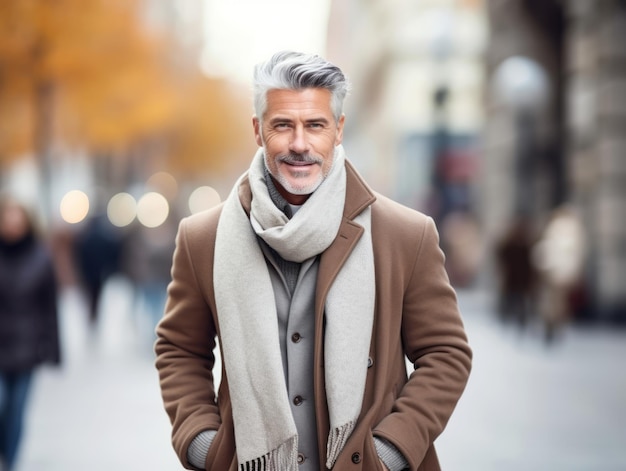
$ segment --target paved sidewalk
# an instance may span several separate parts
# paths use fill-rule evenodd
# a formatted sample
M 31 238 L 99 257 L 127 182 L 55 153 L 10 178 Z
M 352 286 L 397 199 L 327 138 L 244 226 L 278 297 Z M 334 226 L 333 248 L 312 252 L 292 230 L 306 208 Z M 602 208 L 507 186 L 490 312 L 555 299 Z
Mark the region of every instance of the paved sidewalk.
M 460 298 L 468 333 L 474 352 L 473 370 L 466 390 L 444 433 L 437 442 L 443 471 L 625 471 L 626 465 L 626 329 L 617 329 L 606 326 L 568 326 L 553 345 L 543 343 L 543 330 L 531 325 L 524 331 L 497 321 L 488 298 L 479 293 L 461 293 Z
M 86 322 L 85 304 L 79 293 L 71 290 L 63 295 L 61 305 L 64 363 L 60 369 L 46 368 L 36 376 L 20 465 L 17 471 L 71 471 L 87 469 L 91 471 L 119 471 L 144 469 L 154 471 L 183 470 L 170 445 L 170 426 L 162 405 L 147 327 L 131 308 L 131 290 L 122 280 L 114 280 L 105 288 L 99 328 L 92 332 Z
M 480 293 L 460 292 L 460 301 L 471 344 L 475 352 L 474 367 L 468 387 L 444 433 L 437 442 L 443 471 L 622 471 L 626 469 L 626 368 L 622 365 L 626 355 L 626 330 L 615 331 L 605 328 L 568 328 L 556 344 L 548 347 L 542 343 L 540 334 L 531 328 L 523 333 L 498 323 L 490 308 L 489 299 Z M 122 280 L 113 280 L 105 292 L 100 330 L 90 333 L 85 322 L 84 302 L 76 292 L 68 292 L 63 296 L 62 311 L 65 361 L 62 369 L 42 369 L 35 382 L 19 471 L 124 471 L 129 470 L 173 471 L 182 469 L 170 446 L 170 426 L 162 406 L 147 329 L 130 305 L 130 290 Z

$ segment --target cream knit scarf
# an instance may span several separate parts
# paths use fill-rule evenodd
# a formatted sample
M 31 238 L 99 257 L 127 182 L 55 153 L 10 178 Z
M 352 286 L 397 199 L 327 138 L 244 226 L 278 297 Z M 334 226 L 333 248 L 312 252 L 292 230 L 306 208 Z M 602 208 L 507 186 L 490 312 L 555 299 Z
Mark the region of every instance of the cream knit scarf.
M 322 253 L 335 240 L 343 215 L 346 187 L 345 158 L 343 148 L 339 145 L 335 151 L 334 162 L 329 175 L 293 217 L 289 220 L 272 202 L 265 183 L 263 149 L 258 149 L 248 173 L 252 194 L 251 218 L 247 217 L 239 199 L 238 189 L 246 174 L 240 178 L 225 203 L 217 228 L 214 271 L 214 287 L 224 361 L 232 404 L 237 456 L 241 470 L 297 471 L 298 435 L 290 408 L 280 350 L 275 298 L 265 260 L 257 239 L 258 235 L 286 260 L 300 262 Z M 325 378 L 330 420 L 330 432 L 327 445 L 327 468 L 332 467 L 354 428 L 360 412 L 364 390 L 374 310 L 374 267 L 370 228 L 371 211 L 368 207 L 354 220 L 366 229 L 331 285 L 325 306 L 325 331 L 324 335 Z

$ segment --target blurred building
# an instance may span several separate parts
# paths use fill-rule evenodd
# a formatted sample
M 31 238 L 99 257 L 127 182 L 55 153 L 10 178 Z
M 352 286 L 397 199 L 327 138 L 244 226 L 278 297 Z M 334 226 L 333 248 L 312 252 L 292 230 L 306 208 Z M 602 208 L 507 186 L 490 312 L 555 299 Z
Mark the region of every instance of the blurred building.
M 355 86 L 346 103 L 346 126 L 344 143 L 352 157 L 374 188 L 410 206 L 423 209 L 444 193 L 454 200 L 453 205 L 468 206 L 472 197 L 466 183 L 475 168 L 478 138 L 483 124 L 482 92 L 484 84 L 483 54 L 487 30 L 482 1 L 424 0 L 418 2 L 410 0 L 335 0 L 331 5 L 327 47 L 327 58 L 341 65 Z M 440 207 L 445 203 L 440 200 L 434 203 Z
M 483 266 L 484 282 L 492 287 L 496 276 L 494 249 L 512 224 L 521 217 L 532 222 L 535 233 L 543 231 L 555 210 L 567 203 L 582 219 L 587 245 L 579 314 L 598 320 L 625 320 L 626 297 L 622 280 L 626 279 L 626 222 L 623 206 L 626 201 L 625 127 L 626 63 L 626 3 L 622 0 L 351 0 L 332 1 L 327 46 L 327 57 L 342 66 L 355 86 L 345 105 L 347 116 L 344 145 L 374 188 L 410 206 L 432 213 L 445 233 L 447 215 L 469 210 L 479 218 L 481 239 L 489 256 Z
M 484 54 L 487 37 L 487 24 L 483 0 L 336 0 L 331 4 L 326 57 L 342 66 L 354 86 L 346 102 L 346 126 L 344 130 L 344 145 L 352 159 L 374 189 L 410 207 L 424 211 L 433 216 L 440 229 L 442 244 L 447 252 L 447 268 L 453 282 L 459 287 L 473 284 L 482 255 L 482 242 L 478 229 L 476 179 L 480 166 L 480 144 L 484 119 L 483 92 L 485 84 Z
M 516 214 L 522 213 L 532 216 L 538 227 L 544 225 L 553 210 L 564 203 L 571 203 L 582 217 L 588 243 L 584 277 L 588 298 L 587 315 L 599 320 L 626 320 L 626 298 L 622 283 L 626 277 L 626 222 L 624 207 L 626 200 L 626 105 L 626 3 L 618 0 L 491 0 L 487 3 L 491 35 L 487 56 L 488 89 L 481 209 L 487 238 L 492 245 Z

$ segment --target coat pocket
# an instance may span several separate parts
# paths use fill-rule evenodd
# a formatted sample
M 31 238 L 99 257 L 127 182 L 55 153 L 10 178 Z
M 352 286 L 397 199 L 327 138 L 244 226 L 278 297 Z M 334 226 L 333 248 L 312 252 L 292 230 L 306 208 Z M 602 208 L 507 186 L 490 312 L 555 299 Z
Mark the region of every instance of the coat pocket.
M 368 435 L 368 442 L 364 448 L 364 452 L 365 454 L 363 462 L 363 471 L 385 471 L 381 463 L 377 453 L 374 441 L 374 437 L 372 431 Z
M 222 422 L 209 448 L 205 463 L 205 471 L 237 471 L 237 461 L 235 445 L 234 431 L 232 421 L 228 418 L 232 417 L 230 403 L 226 403 L 224 410 L 219 411 L 222 418 Z

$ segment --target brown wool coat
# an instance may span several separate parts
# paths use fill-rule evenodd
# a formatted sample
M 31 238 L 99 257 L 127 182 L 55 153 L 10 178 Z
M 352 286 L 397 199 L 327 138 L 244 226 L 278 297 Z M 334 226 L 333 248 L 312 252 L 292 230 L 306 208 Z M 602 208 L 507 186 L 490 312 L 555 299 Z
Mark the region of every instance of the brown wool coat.
M 471 365 L 471 353 L 457 305 L 456 297 L 444 268 L 444 257 L 438 245 L 438 234 L 431 219 L 371 191 L 347 162 L 347 191 L 344 217 L 337 238 L 321 256 L 316 295 L 316 328 L 314 370 L 320 461 L 324 464 L 329 424 L 325 392 L 323 356 L 324 302 L 333 279 L 364 230 L 351 220 L 366 207 L 372 204 L 372 236 L 375 261 L 376 293 L 375 322 L 370 349 L 370 362 L 361 414 L 357 425 L 333 469 L 343 471 L 382 471 L 372 439 L 374 434 L 392 442 L 408 461 L 411 470 L 436 471 L 440 469 L 433 442 L 443 430 L 466 385 Z M 165 408 L 173 425 L 172 439 L 174 448 L 185 467 L 194 469 L 185 458 L 189 444 L 200 431 L 207 429 L 218 430 L 207 457 L 206 470 L 233 471 L 237 469 L 233 423 L 227 376 L 222 367 L 222 381 L 216 397 L 213 381 L 214 349 L 219 332 L 213 289 L 213 256 L 217 223 L 221 207 L 183 219 L 179 230 L 165 315 L 157 329 L 156 360 Z M 239 191 L 244 208 L 250 209 L 250 188 L 244 185 Z M 405 354 L 415 369 L 407 380 Z

